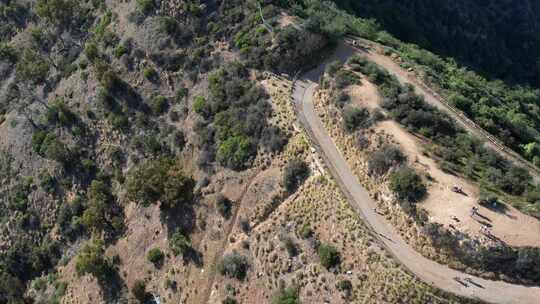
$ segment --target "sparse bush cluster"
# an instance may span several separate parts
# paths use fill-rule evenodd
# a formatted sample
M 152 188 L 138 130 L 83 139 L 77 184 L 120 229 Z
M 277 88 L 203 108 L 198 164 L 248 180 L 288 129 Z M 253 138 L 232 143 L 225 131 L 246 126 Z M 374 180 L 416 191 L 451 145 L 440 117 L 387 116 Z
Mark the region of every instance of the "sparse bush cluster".
M 284 141 L 275 129 L 266 134 L 265 131 L 268 127 L 267 120 L 271 110 L 267 101 L 268 97 L 264 91 L 248 79 L 248 71 L 241 63 L 233 62 L 209 75 L 209 87 L 210 95 L 208 99 L 198 95 L 193 102 L 193 110 L 205 119 L 196 129 L 198 134 L 201 147 L 210 158 L 214 155 L 221 165 L 236 170 L 240 170 L 246 167 L 255 156 L 258 146 L 268 144 L 272 150 L 279 150 Z M 261 140 L 265 133 L 265 140 Z
M 246 59 L 249 65 L 258 68 L 262 68 L 278 72 L 292 74 L 297 71 L 304 69 L 311 64 L 314 64 L 318 54 L 330 43 L 329 39 L 323 34 L 290 25 L 276 32 L 273 40 L 271 34 L 258 25 L 248 25 L 235 35 L 234 40 L 235 45 Z M 275 47 L 271 48 L 274 43 Z

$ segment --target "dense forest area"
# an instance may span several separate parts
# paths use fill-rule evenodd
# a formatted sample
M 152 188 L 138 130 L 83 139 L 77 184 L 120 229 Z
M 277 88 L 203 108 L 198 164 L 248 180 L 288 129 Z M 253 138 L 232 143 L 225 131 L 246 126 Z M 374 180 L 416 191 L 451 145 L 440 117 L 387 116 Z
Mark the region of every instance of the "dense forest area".
M 381 0 L 334 0 L 338 5 L 364 18 L 375 18 L 380 25 L 401 40 L 418 44 L 422 47 L 444 56 L 455 57 L 460 63 L 474 68 L 489 77 L 523 83 L 528 83 L 536 86 L 540 85 L 540 63 L 539 59 L 540 45 L 540 5 L 539 1 L 523 0 L 479 0 L 437 1 L 415 0 L 409 1 Z

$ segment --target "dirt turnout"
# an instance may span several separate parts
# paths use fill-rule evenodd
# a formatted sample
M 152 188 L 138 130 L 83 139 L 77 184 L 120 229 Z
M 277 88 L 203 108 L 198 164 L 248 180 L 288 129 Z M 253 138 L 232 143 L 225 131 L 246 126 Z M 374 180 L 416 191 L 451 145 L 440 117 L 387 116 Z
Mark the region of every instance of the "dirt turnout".
M 357 39 L 368 48 L 359 48 L 352 46 L 355 52 L 365 57 L 386 69 L 389 73 L 393 75 L 403 84 L 409 84 L 413 85 L 417 93 L 424 96 L 426 102 L 450 115 L 453 118 L 465 129 L 485 142 L 487 146 L 499 152 L 499 154 L 515 164 L 527 168 L 536 181 L 540 181 L 540 170 L 512 150 L 508 148 L 493 136 L 479 127 L 474 122 L 450 107 L 446 102 L 442 101 L 440 96 L 432 90 L 424 85 L 414 74 L 404 69 L 395 62 L 388 56 L 382 55 L 383 47 L 376 43 L 362 39 Z M 347 40 L 347 43 L 351 43 L 353 40 Z
M 426 140 L 410 133 L 396 122 L 391 120 L 387 120 L 377 124 L 374 128 L 376 132 L 387 134 L 404 152 L 411 163 L 418 171 L 430 176 L 433 180 L 428 185 L 428 197 L 419 206 L 429 213 L 430 221 L 439 223 L 449 227 L 453 227 L 462 232 L 487 242 L 480 230 L 482 226 L 489 226 L 492 234 L 510 246 L 529 246 L 540 247 L 540 222 L 533 217 L 524 214 L 509 206 L 505 213 L 501 213 L 490 210 L 477 204 L 479 190 L 479 186 L 464 178 L 446 173 L 438 167 L 435 161 L 422 153 L 422 147 L 427 144 Z M 350 96 L 352 104 L 372 110 L 380 108 L 381 98 L 376 87 L 364 77 L 361 78 L 362 85 L 353 85 L 346 89 Z M 479 216 L 470 217 L 470 211 L 473 206 L 480 208 Z M 455 186 L 462 188 L 464 195 L 450 191 Z

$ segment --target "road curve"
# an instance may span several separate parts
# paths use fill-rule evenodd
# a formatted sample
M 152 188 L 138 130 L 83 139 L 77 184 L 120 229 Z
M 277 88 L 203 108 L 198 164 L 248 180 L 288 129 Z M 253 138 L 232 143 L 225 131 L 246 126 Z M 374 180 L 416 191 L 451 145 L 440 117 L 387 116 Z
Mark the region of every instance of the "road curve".
M 509 304 L 513 303 L 528 304 L 540 304 L 540 287 L 529 287 L 507 283 L 502 281 L 493 281 L 471 276 L 425 258 L 406 243 L 392 225 L 374 211 L 376 204 L 361 185 L 351 170 L 346 161 L 327 132 L 314 108 L 313 97 L 319 78 L 323 75 L 325 63 L 300 77 L 295 83 L 293 90 L 293 97 L 301 124 L 307 132 L 312 142 L 316 147 L 323 158 L 330 172 L 348 199 L 352 207 L 363 219 L 378 239 L 402 265 L 424 282 L 438 288 L 458 295 L 477 299 L 491 303 Z M 355 52 L 351 47 L 341 44 L 332 57 L 327 62 L 337 60 L 344 61 Z M 470 284 L 466 287 L 455 281 L 454 277 L 465 278 L 471 278 L 476 285 Z

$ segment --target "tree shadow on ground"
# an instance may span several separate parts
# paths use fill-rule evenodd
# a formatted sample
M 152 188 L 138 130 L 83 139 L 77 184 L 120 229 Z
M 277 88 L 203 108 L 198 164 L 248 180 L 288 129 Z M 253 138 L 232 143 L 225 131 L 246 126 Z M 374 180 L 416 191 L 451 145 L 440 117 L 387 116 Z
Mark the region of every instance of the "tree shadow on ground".
M 193 232 L 196 226 L 196 215 L 193 203 L 189 203 L 185 204 L 180 204 L 173 208 L 162 208 L 161 216 L 161 222 L 167 227 L 168 239 L 170 239 L 175 232 L 179 231 L 187 237 Z M 203 264 L 203 256 L 201 252 L 191 246 L 183 255 L 183 259 L 184 263 L 188 263 L 193 262 L 196 266 L 201 267 Z
M 119 274 L 117 268 L 113 268 L 107 275 L 107 277 L 98 280 L 98 284 L 103 292 L 103 297 L 106 303 L 113 303 L 120 298 L 123 293 L 127 292 L 127 287 L 124 281 Z

